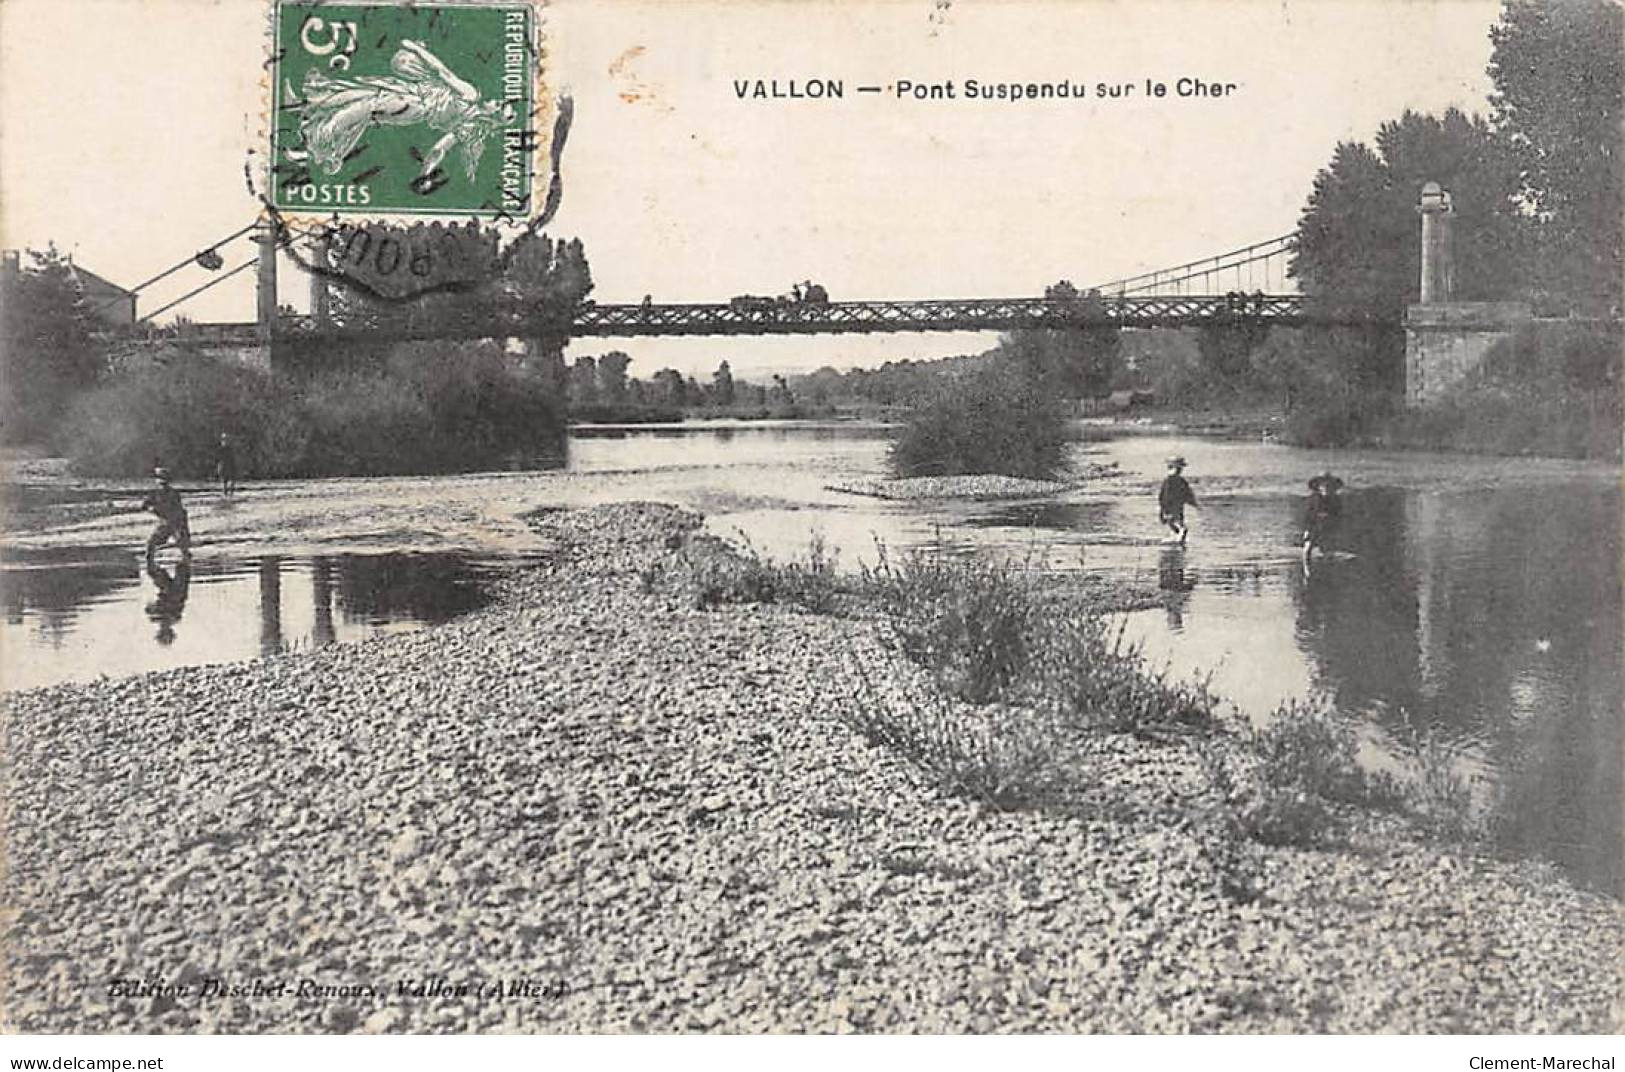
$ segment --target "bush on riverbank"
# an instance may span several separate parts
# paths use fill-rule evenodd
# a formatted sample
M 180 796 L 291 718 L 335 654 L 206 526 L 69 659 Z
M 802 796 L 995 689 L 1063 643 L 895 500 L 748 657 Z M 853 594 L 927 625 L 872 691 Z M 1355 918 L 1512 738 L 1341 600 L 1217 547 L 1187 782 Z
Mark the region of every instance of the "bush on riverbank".
M 563 411 L 542 377 L 521 370 L 497 345 L 412 343 L 394 347 L 381 367 L 328 370 L 304 380 L 178 351 L 165 362 L 133 367 L 80 398 L 61 429 L 60 443 L 78 472 L 94 475 L 141 476 L 158 460 L 186 479 L 211 477 L 219 433 L 231 433 L 240 471 L 247 477 L 362 475 L 451 472 L 539 463 L 565 452 Z
M 913 409 L 890 449 L 890 460 L 894 475 L 902 477 L 994 474 L 1044 480 L 1052 479 L 1065 470 L 1066 416 L 1063 404 L 1034 377 L 1026 376 L 1012 364 L 999 362 L 950 379 L 932 400 Z
M 731 549 L 713 536 L 689 540 L 684 549 L 684 562 L 697 610 L 733 603 L 787 603 L 801 606 L 816 613 L 829 613 L 834 607 L 839 589 L 833 556 L 821 534 L 810 537 L 806 561 L 772 562 L 747 543 L 741 550 Z M 652 588 L 657 578 L 647 577 L 644 586 Z
M 882 546 L 877 566 L 863 573 L 862 586 L 886 614 L 901 651 L 911 660 L 929 669 L 948 693 L 975 705 L 1006 698 L 1023 668 L 1029 665 L 1037 607 L 1021 574 L 1009 564 L 913 553 L 894 561 Z

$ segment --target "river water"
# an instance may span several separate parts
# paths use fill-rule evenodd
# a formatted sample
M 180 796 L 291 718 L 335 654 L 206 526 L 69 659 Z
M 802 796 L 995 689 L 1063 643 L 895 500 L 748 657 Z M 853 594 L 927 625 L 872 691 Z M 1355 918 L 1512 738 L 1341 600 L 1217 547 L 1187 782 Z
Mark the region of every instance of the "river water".
M 1620 473 L 1616 468 L 1558 461 L 1366 452 L 1309 452 L 1263 443 L 1112 433 L 1074 447 L 1075 461 L 1106 467 L 1105 474 L 1052 499 L 992 503 L 892 502 L 830 490 L 826 485 L 879 476 L 885 469 L 885 432 L 868 426 L 763 424 L 576 430 L 566 472 L 487 476 L 477 494 L 565 507 L 634 497 L 676 502 L 703 510 L 710 528 L 779 558 L 804 554 L 814 532 L 835 548 L 844 566 L 875 560 L 877 540 L 892 550 L 990 551 L 1056 570 L 1089 570 L 1157 586 L 1163 604 L 1125 616 L 1124 627 L 1155 664 L 1200 677 L 1259 722 L 1290 698 L 1315 697 L 1359 718 L 1373 763 L 1399 762 L 1419 734 L 1439 741 L 1500 819 L 1509 849 L 1553 860 L 1578 881 L 1620 895 L 1622 880 L 1622 657 Z M 479 603 L 483 575 L 499 563 L 489 553 L 430 551 L 405 535 L 387 547 L 274 554 L 262 540 L 238 553 L 202 554 L 183 582 L 172 561 L 151 575 L 131 547 L 31 540 L 6 556 L 0 646 L 8 689 L 199 662 L 225 661 L 441 621 Z M 1344 518 L 1333 553 L 1305 570 L 1296 545 L 1307 478 L 1329 467 L 1346 481 Z M 1157 526 L 1155 491 L 1169 454 L 1183 454 L 1198 502 L 1187 547 L 1165 545 Z

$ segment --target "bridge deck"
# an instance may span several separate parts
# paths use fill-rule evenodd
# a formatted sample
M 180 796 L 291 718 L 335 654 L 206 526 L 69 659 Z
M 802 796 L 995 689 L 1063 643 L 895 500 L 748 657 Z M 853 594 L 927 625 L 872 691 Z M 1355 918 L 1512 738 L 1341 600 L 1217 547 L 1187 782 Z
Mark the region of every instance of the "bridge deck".
M 776 303 L 750 307 L 728 303 L 658 304 L 589 304 L 578 309 L 570 328 L 572 338 L 618 337 L 847 334 L 901 332 L 994 331 L 1073 328 L 1100 325 L 1134 328 L 1202 326 L 1243 317 L 1283 326 L 1317 323 L 1365 322 L 1366 318 L 1331 318 L 1306 311 L 1302 295 L 1253 295 L 1241 301 L 1237 295 L 1169 296 L 1105 296 L 1084 304 L 1038 298 Z M 474 323 L 450 320 L 427 326 L 378 330 L 332 326 L 318 330 L 304 318 L 277 332 L 278 337 L 376 339 L 518 337 L 552 333 L 558 325 L 520 317 Z M 190 325 L 192 336 L 226 344 L 251 343 L 256 336 L 252 323 Z
M 1106 297 L 1088 306 L 1039 298 L 783 303 L 752 308 L 725 304 L 596 305 L 577 311 L 572 332 L 575 337 L 611 336 L 616 337 L 706 335 L 828 334 L 951 331 L 972 331 L 1061 328 L 1107 323 L 1123 327 L 1183 326 L 1243 314 L 1274 322 L 1297 322 L 1302 316 L 1302 298 L 1297 295 L 1257 295 L 1238 308 L 1230 296 L 1149 297 Z

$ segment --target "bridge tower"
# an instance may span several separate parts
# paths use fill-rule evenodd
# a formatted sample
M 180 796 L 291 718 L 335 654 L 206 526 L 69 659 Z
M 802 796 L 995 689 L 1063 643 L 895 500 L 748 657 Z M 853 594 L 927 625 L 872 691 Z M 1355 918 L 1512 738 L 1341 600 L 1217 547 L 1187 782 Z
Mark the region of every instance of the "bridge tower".
M 1406 405 L 1423 406 L 1436 401 L 1480 366 L 1489 349 L 1532 319 L 1529 305 L 1516 302 L 1465 302 L 1453 300 L 1453 205 L 1450 193 L 1431 180 L 1422 187 L 1417 211 L 1421 217 L 1421 262 L 1418 303 L 1406 309 Z
M 275 223 L 269 219 L 263 219 L 257 226 L 255 236 L 259 249 L 257 260 L 256 323 L 258 338 L 263 345 L 269 347 L 278 312 L 277 265 L 277 236 Z
M 1430 181 L 1423 186 L 1417 211 L 1422 217 L 1421 244 L 1420 303 L 1424 305 L 1451 301 L 1453 288 L 1452 216 L 1454 211 L 1450 193 L 1442 189 L 1438 183 Z
M 319 329 L 329 326 L 331 321 L 331 312 L 328 279 L 319 271 L 309 271 L 310 301 L 310 314 L 313 325 Z M 310 255 L 315 266 L 320 269 L 326 269 L 331 265 L 330 252 L 330 239 L 325 234 L 311 244 Z

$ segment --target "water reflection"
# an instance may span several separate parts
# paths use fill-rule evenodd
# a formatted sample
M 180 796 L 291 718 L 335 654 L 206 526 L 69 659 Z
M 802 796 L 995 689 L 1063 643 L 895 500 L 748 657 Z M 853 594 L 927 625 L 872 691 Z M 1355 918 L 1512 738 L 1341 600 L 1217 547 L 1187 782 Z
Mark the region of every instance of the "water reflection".
M 128 548 L 29 551 L 7 559 L 0 576 L 6 618 L 0 629 L 0 684 L 12 689 L 193 664 L 227 661 L 350 640 L 377 631 L 415 628 L 448 620 L 481 604 L 497 562 L 447 554 L 322 555 L 308 560 L 273 555 L 249 560 L 194 559 L 171 565 L 143 564 Z
M 1184 547 L 1175 545 L 1163 548 L 1159 557 L 1158 574 L 1158 588 L 1168 594 L 1163 600 L 1170 632 L 1178 633 L 1183 630 L 1185 609 L 1189 602 L 1189 593 L 1195 589 L 1197 582 L 1195 573 L 1186 569 Z
M 1622 698 L 1619 490 L 1582 482 L 1510 489 L 1433 490 L 1365 489 L 1349 497 L 1333 553 L 1315 559 L 1307 572 L 1288 557 L 1256 553 L 1202 569 L 1200 587 L 1184 553 L 1165 548 L 1156 567 L 1164 612 L 1135 616 L 1131 628 L 1153 656 L 1188 674 L 1213 673 L 1213 687 L 1258 716 L 1303 693 L 1324 695 L 1340 710 L 1366 718 L 1383 742 L 1401 754 L 1424 735 L 1452 749 L 1459 772 L 1482 780 L 1500 834 L 1508 848 L 1553 859 L 1581 880 L 1616 893 L 1621 892 Z M 1236 504 L 1266 532 L 1268 515 L 1291 518 L 1293 502 Z M 1283 611 L 1291 618 L 1289 633 L 1273 628 Z
M 285 648 L 281 619 L 281 558 L 270 555 L 260 561 L 258 568 L 259 580 L 259 619 L 260 623 L 259 654 L 271 655 Z
M 175 625 L 183 615 L 191 579 L 191 562 L 189 558 L 182 558 L 172 572 L 166 571 L 154 558 L 147 558 L 146 571 L 155 588 L 155 597 L 145 607 L 146 615 L 157 624 L 156 640 L 161 645 L 170 645 L 175 639 Z
M 983 528 L 1008 527 L 1087 533 L 1105 531 L 1117 504 L 1101 499 L 1083 501 L 1059 499 L 1046 500 L 993 505 L 968 519 L 970 525 Z

